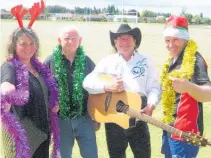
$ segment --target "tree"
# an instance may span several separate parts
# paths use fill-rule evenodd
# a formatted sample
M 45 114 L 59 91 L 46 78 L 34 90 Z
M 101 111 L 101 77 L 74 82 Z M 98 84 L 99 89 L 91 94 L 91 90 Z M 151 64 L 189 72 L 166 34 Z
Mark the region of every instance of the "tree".
M 186 12 L 187 9 L 184 7 L 183 6 L 181 13 L 180 14 L 181 16 L 185 16 Z
M 210 24 L 211 26 L 211 19 L 209 18 L 203 18 L 203 22 L 204 24 L 208 24 L 209 25 Z
M 84 14 L 88 13 L 87 10 L 87 8 L 81 9 L 83 8 L 77 7 L 74 8 L 76 14 Z
M 142 17 L 156 17 L 157 15 L 157 13 L 147 10 L 144 10 L 141 14 Z
M 187 18 L 189 23 L 193 23 L 192 22 L 193 15 L 188 13 L 187 12 L 184 16 Z
M 126 23 L 128 22 L 127 18 L 123 18 L 123 22 Z
M 146 24 L 148 22 L 146 17 L 143 18 L 143 19 Z
M 139 18 L 140 16 L 139 12 L 134 9 L 132 9 L 128 11 L 128 15 L 135 15 L 136 17 L 136 14 Z
M 107 10 L 107 11 L 109 14 L 114 15 L 116 13 L 115 10 L 115 6 L 113 5 L 108 5 Z
M 115 14 L 119 15 L 120 13 L 121 15 L 121 12 L 117 7 L 115 10 Z
M 50 15 L 50 14 L 47 8 L 44 10 L 45 19 L 48 19 Z
M 94 5 L 94 7 L 92 13 L 94 14 L 98 14 L 98 11 Z
M 11 13 L 5 9 L 1 9 L 1 13 Z
M 49 13 L 65 13 L 70 12 L 70 8 L 69 10 L 68 8 L 57 5 L 53 5 L 55 6 L 46 6 L 46 11 L 47 9 Z
M 163 16 L 168 18 L 169 17 L 171 16 L 171 13 L 163 13 L 160 15 L 164 15 Z
M 203 13 L 200 13 L 200 17 L 203 18 Z
M 201 24 L 201 17 L 199 15 L 195 15 L 193 18 L 196 24 Z

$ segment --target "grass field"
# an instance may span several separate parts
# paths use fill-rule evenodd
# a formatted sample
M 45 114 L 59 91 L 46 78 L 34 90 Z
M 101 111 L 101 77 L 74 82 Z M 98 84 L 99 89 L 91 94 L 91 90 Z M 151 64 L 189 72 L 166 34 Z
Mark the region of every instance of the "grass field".
M 100 59 L 109 54 L 113 52 L 113 50 L 111 47 L 109 37 L 109 30 L 116 31 L 120 23 L 89 23 L 91 22 L 83 23 L 78 22 L 74 23 L 79 29 L 83 38 L 82 44 L 87 54 L 97 63 Z M 139 51 L 154 58 L 157 67 L 160 73 L 163 64 L 168 54 L 166 50 L 162 36 L 162 33 L 164 26 L 163 24 L 144 24 L 131 24 L 132 27 L 139 27 L 142 32 L 142 42 L 140 46 Z M 40 53 L 40 59 L 43 60 L 50 54 L 57 43 L 58 33 L 61 28 L 73 23 L 69 22 L 60 22 L 40 21 L 36 21 L 33 27 L 37 33 L 40 39 L 41 48 Z M 190 26 L 189 29 L 192 40 L 193 38 L 198 44 L 198 48 L 199 52 L 203 55 L 207 62 L 210 67 L 211 67 L 211 48 L 210 44 L 211 38 L 211 27 L 205 26 Z M 0 58 L 2 63 L 4 61 L 5 51 L 6 46 L 9 36 L 13 30 L 17 27 L 17 23 L 13 21 L 1 21 L 1 42 L 2 44 Z M 151 137 L 152 151 L 152 158 L 160 158 L 164 157 L 160 154 L 161 142 L 161 138 L 162 130 L 156 127 L 150 126 Z M 105 138 L 104 126 L 102 125 L 101 129 L 97 133 L 97 138 L 99 158 L 108 158 L 107 149 Z M 211 103 L 204 104 L 204 110 L 205 134 L 207 138 L 211 139 L 211 123 L 210 119 L 211 111 Z M 211 158 L 211 147 L 200 148 L 200 152 L 198 158 Z M 161 105 L 158 106 L 153 114 L 153 118 L 160 119 L 162 116 L 162 112 Z M 73 153 L 73 158 L 80 158 L 79 150 L 76 143 Z M 128 148 L 127 153 L 128 158 L 133 158 L 130 148 Z M 28 25 L 28 21 L 24 21 L 25 26 Z M 211 68 L 209 69 L 210 76 L 211 78 Z M 0 158 L 2 154 L 0 152 Z

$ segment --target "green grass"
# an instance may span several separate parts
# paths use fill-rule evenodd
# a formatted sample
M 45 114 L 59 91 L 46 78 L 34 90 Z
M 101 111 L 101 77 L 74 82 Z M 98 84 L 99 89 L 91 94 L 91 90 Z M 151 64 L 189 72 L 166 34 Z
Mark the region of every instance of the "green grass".
M 151 142 L 152 154 L 152 158 L 163 158 L 163 156 L 160 152 L 161 148 L 161 141 L 162 131 L 161 129 L 151 125 L 148 126 L 150 126 Z M 108 158 L 107 146 L 105 136 L 104 124 L 103 123 L 100 130 L 96 132 L 98 148 L 98 152 L 99 158 Z M 204 124 L 205 129 L 204 136 L 210 140 L 211 140 L 211 137 L 210 132 L 211 128 L 210 124 L 211 124 L 210 116 L 211 110 L 211 104 L 205 104 L 204 107 L 204 115 L 205 115 L 204 119 L 205 125 Z M 210 158 L 211 152 L 211 147 L 207 147 L 209 146 L 205 147 L 201 147 L 197 158 Z M 159 105 L 156 109 L 153 114 L 153 117 L 157 119 L 160 119 L 162 115 L 161 110 L 161 105 Z M 81 158 L 79 149 L 76 141 L 73 151 L 73 157 L 76 158 Z M 129 146 L 126 153 L 128 158 L 132 158 L 134 156 L 133 155 Z
M 96 63 L 105 56 L 112 53 L 113 49 L 111 48 L 109 36 L 109 30 L 116 31 L 120 23 L 95 23 L 89 22 L 85 23 L 81 22 L 60 22 L 40 21 L 36 21 L 33 27 L 37 33 L 40 39 L 41 48 L 40 53 L 40 59 L 43 60 L 50 54 L 57 43 L 58 33 L 59 35 L 59 30 L 63 27 L 74 23 L 79 29 L 83 38 L 82 44 L 84 48 L 87 53 Z M 142 42 L 139 51 L 154 58 L 157 67 L 160 73 L 163 64 L 168 54 L 165 47 L 162 35 L 163 28 L 164 28 L 163 24 L 131 24 L 132 27 L 139 27 L 142 32 Z M 199 52 L 203 55 L 207 62 L 209 66 L 209 74 L 211 69 L 211 49 L 210 45 L 211 37 L 211 33 L 210 28 L 203 26 L 190 26 L 189 30 L 192 38 L 198 43 Z M 13 21 L 1 20 L 1 44 L 2 44 L 0 57 L 1 57 L 0 61 L 3 62 L 5 54 L 6 46 L 9 36 L 13 30 L 17 27 L 17 23 Z M 152 149 L 152 158 L 164 158 L 160 153 L 161 143 L 161 138 L 162 130 L 156 127 L 150 126 L 151 139 Z M 105 135 L 104 126 L 102 125 L 101 129 L 97 133 L 97 139 L 99 158 L 108 158 L 107 147 L 105 139 Z M 210 115 L 211 113 L 211 103 L 204 105 L 204 123 L 205 130 L 204 132 L 207 138 L 211 139 L 211 133 L 210 135 L 211 127 Z M 198 158 L 210 158 L 211 152 L 211 147 L 201 148 Z M 162 115 L 161 105 L 159 105 L 153 113 L 153 118 L 160 119 Z M 73 152 L 74 158 L 80 158 L 80 153 L 76 142 Z M 128 146 L 127 153 L 127 158 L 133 158 L 130 148 Z M 24 21 L 25 27 L 28 23 L 28 21 Z M 0 158 L 2 155 L 0 151 Z M 2 149 L 0 144 L 0 150 Z

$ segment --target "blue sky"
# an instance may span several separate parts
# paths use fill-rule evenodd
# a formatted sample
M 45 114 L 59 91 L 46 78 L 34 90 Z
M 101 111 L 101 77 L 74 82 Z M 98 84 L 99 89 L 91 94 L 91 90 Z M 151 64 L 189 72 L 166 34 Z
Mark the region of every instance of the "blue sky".
M 122 4 L 123 1 L 124 3 L 125 8 L 137 8 L 140 12 L 145 9 L 148 9 L 157 12 L 169 12 L 174 14 L 178 14 L 181 12 L 182 8 L 186 8 L 186 12 L 188 12 L 194 14 L 198 14 L 198 16 L 201 12 L 206 16 L 211 17 L 211 0 L 174 0 L 176 1 L 168 0 L 45 0 L 47 5 L 60 5 L 65 6 L 68 8 L 74 8 L 75 6 L 84 7 L 92 7 L 94 6 L 102 8 L 112 4 L 121 8 Z M 29 7 L 35 2 L 37 2 L 37 0 L 4 0 L 1 4 L 0 8 L 4 8 L 9 9 L 15 5 L 20 4 L 24 4 L 25 7 Z

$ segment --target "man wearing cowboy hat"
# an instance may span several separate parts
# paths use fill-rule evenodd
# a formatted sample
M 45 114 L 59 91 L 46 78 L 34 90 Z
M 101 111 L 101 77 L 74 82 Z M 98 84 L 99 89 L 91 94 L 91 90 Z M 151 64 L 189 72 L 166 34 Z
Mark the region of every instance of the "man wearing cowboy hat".
M 124 90 L 138 93 L 142 99 L 142 105 L 140 105 L 140 111 L 149 115 L 151 115 L 155 107 L 158 103 L 160 99 L 161 90 L 160 87 L 158 74 L 153 63 L 151 59 L 142 54 L 138 53 L 136 49 L 140 46 L 141 40 L 142 38 L 140 29 L 136 27 L 132 29 L 128 24 L 121 24 L 116 33 L 110 31 L 110 36 L 111 44 L 117 52 L 114 54 L 110 55 L 102 60 L 96 67 L 93 72 L 86 77 L 83 83 L 84 88 L 91 94 L 95 94 L 109 92 L 114 92 L 118 93 Z M 147 124 L 142 121 L 134 121 L 134 125 L 129 128 L 125 130 L 118 125 L 113 123 L 106 123 L 105 125 L 107 142 L 109 154 L 111 158 L 122 158 L 126 157 L 125 151 L 129 143 L 132 150 L 135 158 L 150 158 L 151 154 L 150 140 L 150 136 Z M 114 76 L 114 84 L 107 84 L 103 83 L 98 80 L 98 74 L 106 74 Z
M 207 65 L 205 61 L 201 55 L 197 50 L 197 45 L 195 41 L 191 40 L 188 30 L 188 21 L 185 17 L 181 16 L 177 16 L 171 15 L 167 20 L 165 29 L 163 33 L 164 38 L 167 48 L 169 52 L 169 57 L 163 68 L 161 80 L 163 93 L 162 94 L 162 102 L 164 113 L 163 119 L 165 123 L 169 124 L 178 129 L 185 132 L 190 132 L 202 135 L 203 133 L 203 112 L 202 101 L 208 101 L 208 95 L 199 94 L 198 90 L 204 93 L 211 93 L 211 83 L 207 71 Z M 165 158 L 171 158 L 175 157 L 190 158 L 197 157 L 199 147 L 191 144 L 187 144 L 184 139 L 178 136 L 164 132 L 163 135 L 162 153 L 165 155 Z

